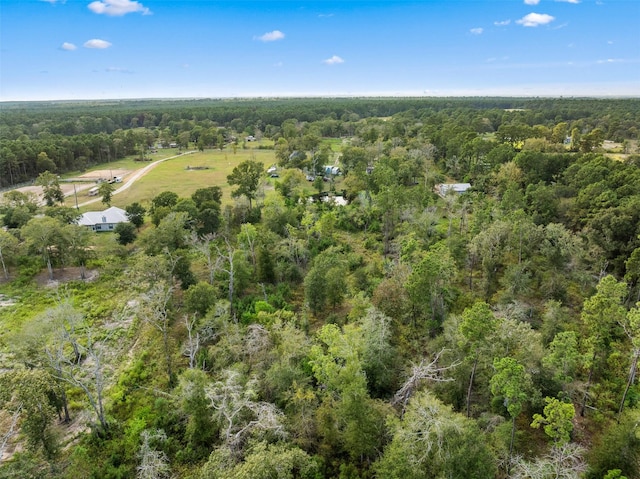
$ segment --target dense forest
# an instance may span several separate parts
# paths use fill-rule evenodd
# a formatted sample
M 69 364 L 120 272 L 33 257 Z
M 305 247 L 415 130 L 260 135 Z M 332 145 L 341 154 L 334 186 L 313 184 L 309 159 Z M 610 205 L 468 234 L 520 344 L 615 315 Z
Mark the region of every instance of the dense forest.
M 8 188 L 0 200 L 0 439 L 0 478 L 402 478 L 580 478 L 591 479 L 640 478 L 640 387 L 636 376 L 640 349 L 640 99 L 451 98 L 228 100 L 0 103 L 0 187 Z M 77 224 L 78 211 L 65 205 L 57 179 L 126 157 L 145 160 L 151 150 L 171 145 L 183 150 L 215 151 L 267 150 L 278 174 L 253 158 L 239 163 L 226 176 L 233 193 L 225 198 L 219 184 L 202 184 L 185 197 L 165 190 L 125 207 L 130 223 L 120 223 L 114 233 L 95 233 Z M 33 182 L 43 187 L 45 201 L 10 187 Z M 438 185 L 465 182 L 471 186 L 461 194 Z M 65 270 L 72 280 L 51 282 Z M 110 204 L 112 190 L 104 189 L 103 203 Z
M 155 144 L 177 144 L 184 147 L 189 143 L 195 143 L 199 149 L 220 146 L 237 132 L 274 138 L 295 134 L 293 126 L 300 122 L 312 133 L 325 137 L 352 136 L 367 123 L 360 120 L 393 117 L 393 128 L 385 128 L 383 140 L 405 136 L 410 132 L 427 137 L 437 149 L 440 159 L 460 154 L 447 152 L 447 148 L 461 148 L 479 135 L 496 132 L 515 141 L 540 138 L 559 140 L 558 135 L 580 135 L 594 131 L 603 139 L 621 142 L 638 138 L 640 103 L 637 99 L 615 100 L 580 99 L 568 100 L 497 98 L 455 99 L 418 99 L 351 99 L 146 101 L 1 103 L 0 111 L 0 188 L 34 180 L 42 172 L 66 173 L 133 154 L 144 156 L 145 149 Z

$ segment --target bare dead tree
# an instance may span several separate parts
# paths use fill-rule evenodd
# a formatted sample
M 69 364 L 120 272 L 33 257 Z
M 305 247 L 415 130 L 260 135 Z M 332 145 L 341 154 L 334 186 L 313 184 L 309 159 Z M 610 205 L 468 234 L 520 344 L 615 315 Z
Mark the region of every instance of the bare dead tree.
M 52 343 L 45 347 L 44 350 L 48 366 L 52 371 L 52 376 L 57 379 L 57 383 L 55 391 L 61 401 L 64 417 L 60 419 L 67 424 L 71 420 L 68 407 L 68 401 L 65 388 L 62 379 L 66 362 L 64 360 L 65 356 L 63 351 L 66 345 L 70 345 L 73 351 L 73 362 L 78 363 L 83 359 L 77 339 L 77 329 L 84 320 L 82 313 L 75 309 L 71 302 L 71 298 L 63 292 L 58 290 L 57 295 L 58 305 L 54 308 L 49 309 L 45 314 L 45 319 L 53 325 L 55 329 L 56 336 Z
M 280 438 L 286 437 L 286 432 L 284 426 L 284 413 L 277 408 L 274 404 L 267 402 L 249 402 L 246 407 L 253 413 L 254 418 L 232 435 L 230 445 L 232 449 L 239 449 L 249 433 L 258 432 L 268 432 Z
M 62 349 L 54 350 L 46 346 L 45 351 L 46 360 L 51 371 L 52 376 L 56 379 L 56 392 L 59 396 L 62 405 L 62 409 L 64 416 L 62 419 L 58 408 L 58 413 L 59 417 L 64 423 L 68 423 L 71 419 L 68 407 L 68 400 L 63 382 L 64 368 L 66 363 L 64 360 L 64 355 Z M 81 359 L 78 355 L 78 361 Z
M 284 414 L 272 403 L 255 401 L 256 394 L 253 390 L 253 383 L 250 381 L 243 385 L 239 373 L 232 370 L 226 370 L 224 379 L 216 382 L 205 391 L 215 415 L 221 426 L 221 435 L 226 445 L 235 453 L 239 451 L 248 435 L 255 432 L 269 432 L 280 437 L 285 437 L 284 422 Z
M 197 323 L 197 315 L 194 314 L 190 316 L 188 315 L 183 316 L 188 335 L 186 344 L 184 350 L 184 355 L 189 358 L 189 368 L 195 368 L 197 354 L 200 348 L 201 340 L 199 332 L 195 330 Z
M 288 224 L 285 227 L 285 242 L 290 259 L 293 260 L 296 265 L 300 267 L 305 267 L 308 261 L 308 256 L 305 249 L 303 241 L 297 238 L 297 230 L 292 226 Z
M 512 479 L 544 479 L 552 477 L 558 479 L 579 479 L 587 469 L 587 465 L 583 458 L 585 451 L 582 447 L 574 443 L 570 443 L 557 447 L 553 447 L 549 453 L 532 461 L 528 461 L 518 456 L 514 457 L 512 461 L 513 465 L 513 471 L 509 477 Z
M 60 365 L 58 378 L 82 390 L 95 414 L 103 431 L 107 431 L 109 428 L 104 407 L 104 397 L 105 379 L 104 375 L 105 369 L 103 358 L 109 335 L 101 341 L 94 341 L 90 331 L 87 330 L 86 345 L 80 344 L 75 336 L 69 339 L 76 343 L 74 349 L 78 349 L 80 353 L 79 359 L 70 359 L 65 356 L 63 346 L 54 351 L 48 350 L 47 355 L 55 355 L 55 359 L 51 356 L 50 361 L 57 361 Z
M 396 407 L 400 406 L 403 413 L 410 398 L 418 388 L 424 381 L 445 382 L 453 381 L 453 378 L 448 378 L 444 376 L 445 372 L 458 366 L 461 361 L 457 361 L 447 366 L 438 366 L 438 362 L 441 356 L 446 350 L 442 349 L 434 357 L 431 361 L 424 359 L 417 365 L 412 366 L 410 375 L 401 388 L 395 394 L 391 402 L 392 406 Z
M 255 269 L 256 263 L 256 244 L 257 240 L 254 226 L 250 224 L 242 224 L 241 227 L 241 233 L 238 238 L 242 238 L 241 243 L 244 243 L 244 245 L 249 252 L 250 258 L 251 256 L 252 265 Z
M 165 282 L 160 282 L 153 286 L 143 298 L 137 312 L 139 318 L 144 322 L 150 325 L 157 330 L 161 334 L 163 343 L 163 349 L 165 357 L 166 368 L 169 384 L 173 383 L 173 379 L 172 359 L 170 345 L 170 326 L 169 303 L 172 297 L 173 290 L 173 286 Z
M 84 320 L 82 313 L 74 308 L 71 297 L 66 290 L 56 289 L 56 298 L 57 306 L 48 310 L 45 314 L 45 319 L 56 327 L 61 340 L 70 343 L 73 348 L 75 361 L 79 361 L 80 357 L 80 353 L 75 342 L 71 340 L 76 334 L 77 328 Z
M 140 463 L 137 468 L 137 477 L 140 479 L 158 479 L 170 477 L 170 469 L 168 457 L 163 451 L 158 451 L 153 447 L 152 442 L 166 441 L 167 437 L 163 430 L 145 430 L 141 432 L 142 443 L 138 455 L 140 459 Z
M 225 372 L 227 377 L 222 381 L 218 381 L 209 388 L 206 393 L 217 416 L 222 425 L 221 431 L 224 435 L 225 442 L 230 443 L 238 419 L 240 415 L 246 407 L 246 403 L 249 399 L 245 397 L 245 392 L 239 380 L 239 373 L 229 370 Z
M 236 250 L 234 246 L 230 243 L 229 239 L 225 235 L 224 240 L 226 248 L 223 252 L 218 244 L 213 244 L 217 252 L 217 257 L 215 263 L 215 269 L 223 272 L 228 275 L 228 298 L 230 305 L 230 313 L 236 323 L 238 322 L 233 307 L 234 287 L 236 270 L 234 264 L 234 258 Z
M 215 234 L 210 233 L 199 237 L 196 232 L 192 232 L 190 243 L 198 252 L 202 254 L 206 261 L 209 274 L 209 283 L 213 285 L 216 268 L 216 264 L 211 250 L 211 246 L 215 238 Z
M 625 321 L 620 322 L 626 334 L 630 340 L 632 346 L 631 355 L 631 363 L 628 375 L 627 383 L 620 404 L 618 412 L 618 421 L 622 413 L 627 395 L 636 378 L 637 372 L 637 368 L 640 357 L 640 303 L 638 303 L 638 307 L 631 309 L 627 314 Z
M 3 455 L 10 440 L 14 436 L 19 432 L 17 426 L 19 421 L 22 408 L 22 404 L 19 404 L 13 412 L 8 420 L 8 427 L 5 433 L 0 434 L 0 462 Z
M 248 357 L 249 361 L 252 362 L 256 356 L 265 351 L 271 346 L 271 342 L 268 330 L 264 326 L 257 324 L 252 324 L 247 327 L 247 332 L 244 339 L 244 352 Z

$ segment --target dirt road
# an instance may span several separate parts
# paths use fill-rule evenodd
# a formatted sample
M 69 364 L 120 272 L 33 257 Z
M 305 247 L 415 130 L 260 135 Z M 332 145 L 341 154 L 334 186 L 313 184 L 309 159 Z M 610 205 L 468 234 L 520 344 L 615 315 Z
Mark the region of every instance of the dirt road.
M 186 155 L 191 154 L 196 152 L 194 151 L 189 151 L 184 153 L 159 160 L 155 161 L 140 169 L 135 171 L 122 185 L 113 192 L 113 196 L 131 187 L 133 183 L 149 172 L 149 171 L 162 162 Z M 81 207 L 98 202 L 101 202 L 101 198 L 97 197 L 79 204 L 78 203 L 78 207 Z

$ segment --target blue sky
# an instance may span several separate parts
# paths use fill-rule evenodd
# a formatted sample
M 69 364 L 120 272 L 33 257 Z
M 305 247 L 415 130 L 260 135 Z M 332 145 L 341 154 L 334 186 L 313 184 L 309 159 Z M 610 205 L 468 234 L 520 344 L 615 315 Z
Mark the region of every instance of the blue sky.
M 29 100 L 285 96 L 406 95 L 640 96 L 640 0 L 541 0 L 291 1 L 45 0 L 0 0 L 0 101 Z

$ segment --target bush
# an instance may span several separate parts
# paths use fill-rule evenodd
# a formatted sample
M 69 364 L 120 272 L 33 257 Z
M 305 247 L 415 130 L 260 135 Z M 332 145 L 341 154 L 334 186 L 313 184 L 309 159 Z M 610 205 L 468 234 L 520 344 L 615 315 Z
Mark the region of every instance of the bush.
M 199 282 L 194 285 L 192 285 L 188 288 L 185 295 L 185 306 L 187 310 L 193 313 L 196 313 L 204 317 L 208 311 L 217 301 L 216 288 L 213 286 L 205 282 Z
M 622 415 L 617 423 L 612 422 L 592 449 L 589 458 L 589 470 L 585 477 L 589 479 L 595 479 L 603 477 L 611 470 L 620 469 L 623 476 L 637 477 L 640 472 L 640 438 L 638 434 L 638 422 L 640 418 L 640 412 L 636 410 L 628 410 Z
M 116 227 L 114 231 L 117 236 L 117 242 L 121 245 L 126 245 L 134 242 L 137 237 L 136 232 L 135 226 L 131 223 L 119 223 Z

